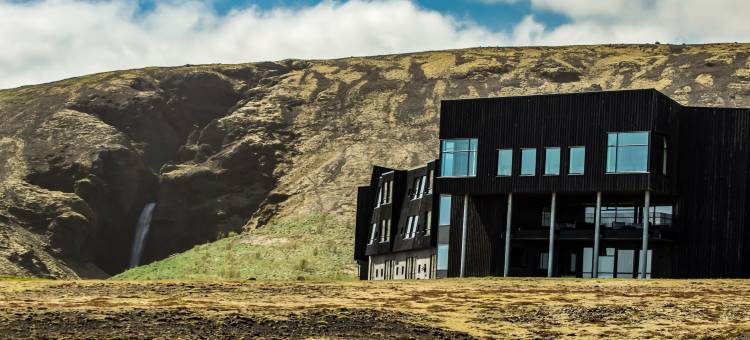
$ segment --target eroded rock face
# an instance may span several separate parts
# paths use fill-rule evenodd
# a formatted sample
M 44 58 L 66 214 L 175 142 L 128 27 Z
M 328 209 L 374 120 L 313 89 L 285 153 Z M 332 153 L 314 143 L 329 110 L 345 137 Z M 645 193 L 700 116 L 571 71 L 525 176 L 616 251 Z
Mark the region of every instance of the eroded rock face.
M 154 260 L 217 238 L 229 232 L 262 226 L 271 219 L 316 213 L 354 214 L 355 187 L 366 181 L 371 166 L 412 167 L 436 157 L 438 108 L 441 99 L 653 87 L 689 105 L 750 106 L 750 44 L 722 44 L 693 46 L 649 45 L 624 45 L 542 48 L 489 48 L 317 61 L 287 61 L 236 65 L 212 65 L 146 69 L 104 73 L 47 84 L 0 91 L 0 274 L 64 277 L 97 277 L 120 272 L 127 264 L 137 218 L 146 203 L 157 202 L 145 248 L 144 261 Z

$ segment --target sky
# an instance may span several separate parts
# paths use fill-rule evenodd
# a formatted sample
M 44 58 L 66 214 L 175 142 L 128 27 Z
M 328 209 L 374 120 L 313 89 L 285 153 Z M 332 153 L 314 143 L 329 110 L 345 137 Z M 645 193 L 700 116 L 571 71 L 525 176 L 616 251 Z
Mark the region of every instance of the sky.
M 750 26 L 747 22 L 750 5 L 748 0 L 380 0 L 219 0 L 201 1 L 179 0 L 0 0 L 0 89 L 47 82 L 96 72 L 152 66 L 167 66 L 208 63 L 238 63 L 295 58 L 318 59 L 398 53 L 483 46 L 512 46 L 617 43 L 675 43 L 750 42 Z

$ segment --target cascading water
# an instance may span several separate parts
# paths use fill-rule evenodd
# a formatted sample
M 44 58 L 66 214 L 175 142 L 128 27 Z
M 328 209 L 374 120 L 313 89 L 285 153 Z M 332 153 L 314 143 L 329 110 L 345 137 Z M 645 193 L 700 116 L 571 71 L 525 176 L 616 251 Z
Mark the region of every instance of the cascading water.
M 134 240 L 133 242 L 129 267 L 133 268 L 139 265 L 145 239 L 148 233 L 152 216 L 156 203 L 148 203 L 143 209 L 139 217 Z

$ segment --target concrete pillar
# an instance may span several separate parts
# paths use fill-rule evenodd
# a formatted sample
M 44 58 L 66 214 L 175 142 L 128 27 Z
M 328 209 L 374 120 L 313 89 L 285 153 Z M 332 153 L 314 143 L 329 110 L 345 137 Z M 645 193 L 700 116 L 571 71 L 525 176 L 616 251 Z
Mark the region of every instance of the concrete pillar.
M 460 277 L 464 277 L 465 273 L 466 249 L 467 230 L 468 204 L 469 198 L 468 194 L 464 196 L 463 209 L 462 228 L 461 251 Z
M 596 197 L 595 225 L 594 238 L 593 254 L 592 271 L 592 277 L 597 279 L 598 275 L 598 260 L 600 244 L 600 236 L 601 214 L 602 193 L 597 191 Z
M 509 273 L 510 248 L 511 231 L 512 223 L 512 193 L 509 193 L 508 196 L 507 208 L 506 221 L 505 246 L 504 266 L 503 273 L 503 277 L 508 277 Z
M 648 246 L 649 230 L 649 221 L 650 199 L 650 191 L 646 190 L 644 196 L 643 219 L 643 226 L 642 245 L 640 257 L 639 262 L 639 276 L 642 280 L 646 278 L 646 266 Z
M 553 274 L 554 244 L 555 228 L 556 206 L 556 194 L 557 193 L 553 192 L 551 198 L 550 221 L 550 225 L 548 259 L 548 271 L 547 276 L 551 278 Z

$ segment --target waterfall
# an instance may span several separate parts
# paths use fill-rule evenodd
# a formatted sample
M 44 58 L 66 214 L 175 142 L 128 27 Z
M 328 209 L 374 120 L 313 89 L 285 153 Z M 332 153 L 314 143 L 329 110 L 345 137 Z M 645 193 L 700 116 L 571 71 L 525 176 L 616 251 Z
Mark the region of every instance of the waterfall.
M 133 268 L 139 265 L 145 239 L 148 233 L 152 216 L 156 203 L 151 202 L 147 204 L 143 209 L 139 217 L 133 242 L 129 268 Z

